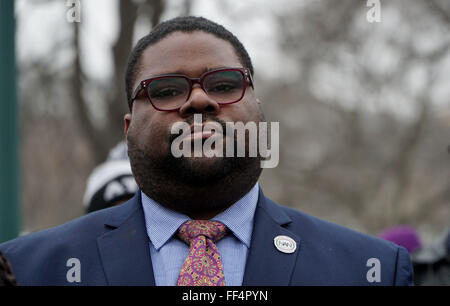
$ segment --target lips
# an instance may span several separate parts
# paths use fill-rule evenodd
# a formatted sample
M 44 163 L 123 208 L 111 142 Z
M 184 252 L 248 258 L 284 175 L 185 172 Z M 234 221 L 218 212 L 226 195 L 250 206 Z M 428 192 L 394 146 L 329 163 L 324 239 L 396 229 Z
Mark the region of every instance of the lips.
M 216 136 L 222 135 L 221 130 L 222 132 L 222 126 L 217 122 L 209 121 L 202 124 L 193 123 L 190 127 L 191 132 L 190 136 L 191 140 L 202 139 L 206 139 L 216 134 L 218 134 Z M 207 127 L 207 130 L 205 130 L 205 127 Z
M 216 133 L 213 131 L 202 131 L 204 132 L 199 132 L 191 133 L 191 140 L 202 139 L 206 139 L 210 137 Z

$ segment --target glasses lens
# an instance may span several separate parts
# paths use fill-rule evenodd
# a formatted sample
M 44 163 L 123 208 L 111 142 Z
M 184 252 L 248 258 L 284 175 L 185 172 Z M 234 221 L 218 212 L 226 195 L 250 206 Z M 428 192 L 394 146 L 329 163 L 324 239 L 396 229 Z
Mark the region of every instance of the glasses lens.
M 229 103 L 238 101 L 242 96 L 244 89 L 244 76 L 242 72 L 237 70 L 229 70 L 225 71 L 218 71 L 210 74 L 205 77 L 204 82 L 204 87 L 208 95 L 212 98 L 219 103 Z
M 183 78 L 179 77 L 166 77 L 154 80 L 148 85 L 148 93 L 152 103 L 159 109 L 168 110 L 180 107 L 186 100 L 189 92 L 189 84 L 187 80 Z

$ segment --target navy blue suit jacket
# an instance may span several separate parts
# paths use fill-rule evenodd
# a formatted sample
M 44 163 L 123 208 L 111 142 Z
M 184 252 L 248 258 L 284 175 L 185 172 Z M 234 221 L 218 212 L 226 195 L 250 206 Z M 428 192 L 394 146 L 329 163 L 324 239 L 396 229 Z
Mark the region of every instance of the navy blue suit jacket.
M 243 285 L 282 285 L 411 285 L 413 272 L 409 256 L 406 250 L 389 242 L 373 237 L 327 222 L 292 209 L 280 206 L 264 196 L 261 189 L 255 215 L 253 233 L 245 270 Z M 19 285 L 155 285 L 149 247 L 140 195 L 139 190 L 132 199 L 122 205 L 95 212 L 54 228 L 31 234 L 0 244 L 0 249 L 11 263 Z M 297 247 L 294 253 L 288 254 L 278 251 L 274 244 L 274 237 L 280 235 L 288 236 L 296 241 Z M 67 273 L 73 266 L 67 264 L 70 258 L 78 258 L 80 265 L 80 282 L 68 282 Z M 379 260 L 379 282 L 369 282 L 367 276 L 374 266 L 366 264 L 371 257 Z

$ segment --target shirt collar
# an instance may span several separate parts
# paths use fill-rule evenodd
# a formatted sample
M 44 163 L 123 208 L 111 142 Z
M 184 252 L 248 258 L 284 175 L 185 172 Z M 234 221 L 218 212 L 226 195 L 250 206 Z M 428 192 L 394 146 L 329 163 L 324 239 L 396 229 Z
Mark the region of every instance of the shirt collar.
M 141 191 L 141 196 L 146 225 L 147 233 L 157 252 L 176 232 L 181 225 L 190 219 L 188 216 L 167 208 L 153 200 Z M 245 195 L 239 200 L 224 211 L 210 220 L 219 221 L 226 225 L 231 232 L 244 244 L 249 248 L 251 239 L 254 214 L 258 200 L 259 192 L 259 185 L 257 182 L 254 187 Z

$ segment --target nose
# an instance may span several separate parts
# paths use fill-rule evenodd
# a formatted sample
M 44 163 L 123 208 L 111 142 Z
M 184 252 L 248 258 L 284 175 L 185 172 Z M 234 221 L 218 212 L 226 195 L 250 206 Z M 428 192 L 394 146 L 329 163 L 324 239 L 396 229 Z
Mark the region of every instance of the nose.
M 184 117 L 197 113 L 209 113 L 215 116 L 220 110 L 220 105 L 208 96 L 205 91 L 201 88 L 199 84 L 195 84 L 192 88 L 188 101 L 181 107 L 179 111 L 181 116 Z

